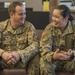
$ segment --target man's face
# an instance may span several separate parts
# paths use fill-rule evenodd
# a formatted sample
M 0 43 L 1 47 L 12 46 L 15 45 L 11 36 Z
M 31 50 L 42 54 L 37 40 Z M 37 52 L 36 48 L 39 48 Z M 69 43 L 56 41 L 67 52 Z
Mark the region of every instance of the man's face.
M 24 22 L 26 17 L 26 13 L 25 6 L 16 6 L 15 11 L 15 13 L 13 13 L 12 18 L 14 22 L 18 25 L 22 25 Z

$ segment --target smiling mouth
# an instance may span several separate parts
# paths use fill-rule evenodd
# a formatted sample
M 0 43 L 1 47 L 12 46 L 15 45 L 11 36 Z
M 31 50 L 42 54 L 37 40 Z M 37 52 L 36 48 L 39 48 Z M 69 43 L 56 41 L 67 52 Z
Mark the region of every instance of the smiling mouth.
M 54 22 L 55 25 L 59 24 L 55 22 Z

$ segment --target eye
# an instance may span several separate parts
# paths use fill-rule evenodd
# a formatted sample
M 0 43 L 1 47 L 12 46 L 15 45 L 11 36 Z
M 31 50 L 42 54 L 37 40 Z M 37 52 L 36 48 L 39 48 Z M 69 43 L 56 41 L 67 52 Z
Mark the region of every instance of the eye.
M 59 18 L 59 16 L 54 16 L 57 18 Z
M 19 13 L 20 16 L 26 15 L 26 13 Z
M 52 17 L 58 18 L 60 17 L 56 15 L 52 15 Z
M 24 14 L 22 13 L 18 14 L 21 16 Z

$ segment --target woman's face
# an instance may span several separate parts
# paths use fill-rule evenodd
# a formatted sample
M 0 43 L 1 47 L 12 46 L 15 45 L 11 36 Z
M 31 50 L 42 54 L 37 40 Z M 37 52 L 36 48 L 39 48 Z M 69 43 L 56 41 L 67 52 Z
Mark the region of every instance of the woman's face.
M 63 18 L 63 16 L 61 14 L 62 11 L 58 9 L 54 9 L 52 16 L 52 21 L 53 19 L 54 25 L 55 27 L 59 27 L 60 28 L 64 26 L 66 22 L 66 18 Z

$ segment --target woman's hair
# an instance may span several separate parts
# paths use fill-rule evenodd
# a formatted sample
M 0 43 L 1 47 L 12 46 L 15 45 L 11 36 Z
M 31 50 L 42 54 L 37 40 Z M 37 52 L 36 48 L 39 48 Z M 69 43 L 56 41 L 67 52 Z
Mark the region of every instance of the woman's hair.
M 60 5 L 55 9 L 57 9 L 61 10 L 61 14 L 64 18 L 67 17 L 69 17 L 67 18 L 71 21 L 73 21 L 74 18 L 73 17 L 71 14 L 70 9 L 65 5 Z

